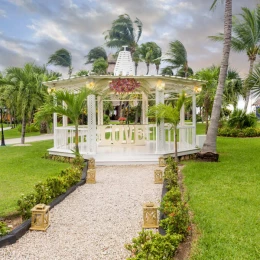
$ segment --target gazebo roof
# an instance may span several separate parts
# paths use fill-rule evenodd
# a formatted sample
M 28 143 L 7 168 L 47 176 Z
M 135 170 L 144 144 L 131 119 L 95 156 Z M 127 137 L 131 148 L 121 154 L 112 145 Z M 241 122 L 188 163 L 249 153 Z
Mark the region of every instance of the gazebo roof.
M 163 83 L 164 85 L 165 93 L 170 92 L 178 93 L 184 90 L 188 94 L 194 93 L 194 87 L 198 87 L 202 85 L 205 81 L 194 79 L 175 76 L 150 75 L 146 75 L 134 76 L 130 75 L 128 76 L 120 76 L 120 78 L 133 78 L 140 82 L 140 83 L 145 85 L 149 87 L 150 92 L 154 92 L 157 85 Z M 68 78 L 61 79 L 45 82 L 42 83 L 50 88 L 54 88 L 57 90 L 67 89 L 68 90 L 77 90 L 91 83 L 104 86 L 104 87 L 108 86 L 111 81 L 119 78 L 119 76 L 105 75 L 91 75 L 87 76 L 75 76 Z

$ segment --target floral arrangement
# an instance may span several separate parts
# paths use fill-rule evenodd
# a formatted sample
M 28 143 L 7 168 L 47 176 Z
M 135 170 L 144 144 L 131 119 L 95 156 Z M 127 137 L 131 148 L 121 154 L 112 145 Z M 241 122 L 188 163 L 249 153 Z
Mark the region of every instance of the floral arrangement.
M 140 82 L 139 82 L 132 78 L 122 78 L 124 79 L 119 78 L 118 79 L 112 80 L 109 84 L 110 89 L 115 92 L 118 93 L 125 93 L 132 92 L 136 89 L 140 87 Z

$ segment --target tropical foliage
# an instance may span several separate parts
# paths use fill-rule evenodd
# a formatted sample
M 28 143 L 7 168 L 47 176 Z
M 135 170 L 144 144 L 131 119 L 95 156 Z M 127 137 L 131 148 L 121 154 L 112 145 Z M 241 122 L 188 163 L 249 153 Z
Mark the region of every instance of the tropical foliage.
M 100 58 L 104 58 L 102 59 L 107 60 L 107 54 L 104 48 L 102 47 L 96 47 L 92 49 L 91 49 L 87 55 L 85 56 L 86 58 L 87 59 L 85 64 L 93 63 L 96 60 Z
M 63 48 L 58 50 L 53 54 L 49 57 L 49 59 L 48 64 L 52 64 L 56 66 L 68 67 L 68 74 L 70 78 L 73 70 L 72 65 L 72 57 L 68 50 L 67 50 Z
M 128 14 L 123 14 L 125 15 L 120 15 L 117 19 L 113 21 L 111 29 L 105 32 L 105 35 L 106 45 L 111 48 L 117 48 L 119 51 L 124 45 L 128 46 L 132 56 L 138 46 L 138 42 L 141 36 L 142 32 L 142 23 L 137 17 L 133 22 Z

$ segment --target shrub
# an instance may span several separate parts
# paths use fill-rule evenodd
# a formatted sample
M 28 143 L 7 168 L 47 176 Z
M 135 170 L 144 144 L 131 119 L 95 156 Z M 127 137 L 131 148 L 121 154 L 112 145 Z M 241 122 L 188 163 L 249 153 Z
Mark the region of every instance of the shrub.
M 26 219 L 30 218 L 31 214 L 31 210 L 35 205 L 40 203 L 47 204 L 53 200 L 53 199 L 62 194 L 65 193 L 68 188 L 80 181 L 81 175 L 81 168 L 73 166 L 61 172 L 59 176 L 57 177 L 48 178 L 45 182 L 41 182 L 36 184 L 34 188 L 35 192 L 27 195 L 26 196 L 22 195 L 20 199 L 19 199 L 17 203 L 18 207 L 18 211 L 23 218 Z
M 110 123 L 110 119 L 108 115 L 104 114 L 103 118 L 103 122 L 106 126 L 107 125 Z
M 9 233 L 10 229 L 5 222 L 0 221 L 0 237 L 5 235 Z
M 182 236 L 177 234 L 167 235 L 163 236 L 157 233 L 153 233 L 152 231 L 146 231 L 142 230 L 137 238 L 133 238 L 132 244 L 125 244 L 125 248 L 131 252 L 131 257 L 126 259 L 132 260 L 145 259 L 153 260 L 160 259 L 164 259 L 168 260 L 173 259 L 174 253 L 176 252 L 178 245 L 183 238 Z
M 249 127 L 243 129 L 239 129 L 227 127 L 223 127 L 223 128 L 218 129 L 218 134 L 219 136 L 234 137 L 253 137 L 260 136 L 260 130 L 259 128 Z
M 242 110 L 234 110 L 229 119 L 228 122 L 227 121 L 229 127 L 241 129 L 249 127 L 255 127 L 257 123 L 257 118 L 255 114 L 254 113 L 246 114 L 246 112 Z
M 39 132 L 39 128 L 35 125 L 31 124 L 30 125 L 26 125 L 26 133 L 35 132 Z M 22 129 L 22 125 L 18 125 L 17 128 L 18 132 L 20 132 L 21 134 Z

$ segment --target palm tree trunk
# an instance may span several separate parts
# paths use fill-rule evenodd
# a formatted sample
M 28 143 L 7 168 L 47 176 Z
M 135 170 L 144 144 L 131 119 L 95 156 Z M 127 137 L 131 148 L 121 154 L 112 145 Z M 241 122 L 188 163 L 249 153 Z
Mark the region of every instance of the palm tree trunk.
M 177 164 L 179 160 L 178 159 L 178 152 L 177 148 L 178 150 L 177 145 L 177 125 L 174 125 L 174 139 L 175 153 L 175 161 Z
M 79 153 L 79 143 L 78 128 L 78 124 L 75 124 L 75 152 L 77 156 Z
M 248 103 L 249 103 L 250 93 L 250 89 L 248 85 L 244 86 L 246 87 L 246 98 L 245 100 L 244 111 L 247 111 Z M 250 62 L 249 75 L 251 75 L 253 71 L 254 60 L 255 61 L 254 59 L 250 59 Z
M 232 0 L 225 0 L 225 7 L 224 30 L 224 42 L 220 72 L 219 77 L 217 91 L 214 100 L 212 112 L 211 117 L 211 121 L 206 138 L 204 145 L 203 145 L 201 153 L 211 152 L 216 154 L 216 143 L 218 128 L 218 124 L 220 117 L 220 113 L 221 109 L 224 86 L 228 68 L 228 64 L 231 45 L 232 18 Z
M 146 75 L 150 74 L 149 73 L 149 63 L 146 63 L 147 67 L 147 71 Z
M 25 143 L 25 139 L 26 127 L 26 115 L 25 112 L 22 118 L 22 124 L 21 139 L 21 144 L 24 144 Z
M 135 62 L 135 75 L 137 75 L 137 70 L 138 64 L 139 63 Z
M 156 65 L 157 76 L 159 73 L 159 65 Z

